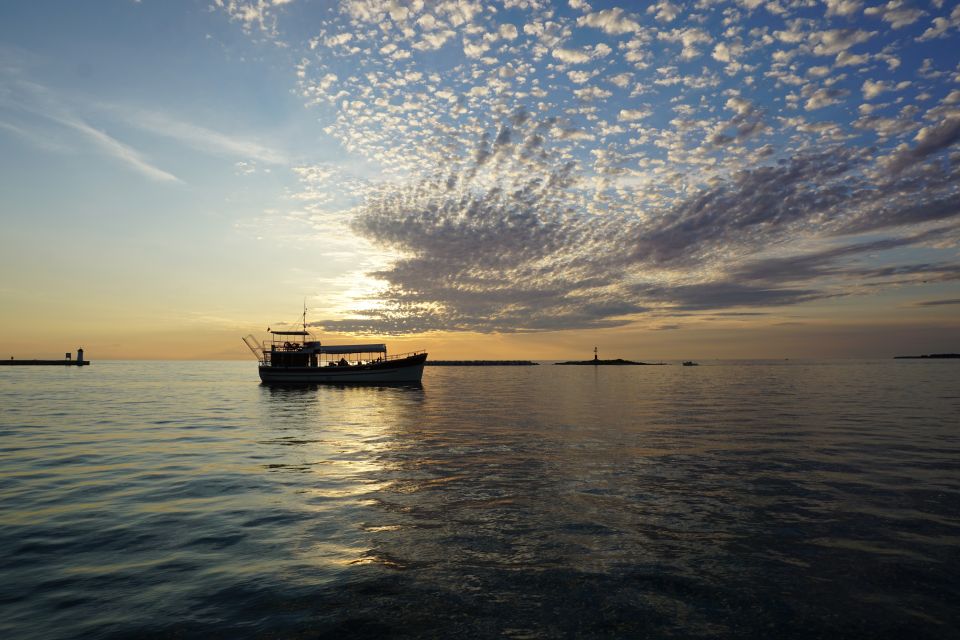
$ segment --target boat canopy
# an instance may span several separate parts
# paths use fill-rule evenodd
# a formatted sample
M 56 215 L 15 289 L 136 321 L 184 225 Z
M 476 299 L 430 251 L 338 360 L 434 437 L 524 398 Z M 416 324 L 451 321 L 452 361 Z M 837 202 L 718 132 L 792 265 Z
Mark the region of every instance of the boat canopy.
M 386 353 L 386 344 L 357 344 L 355 345 L 328 345 L 320 346 L 315 353 L 326 354 L 344 354 L 367 353 L 375 353 L 379 352 Z
M 306 331 L 275 331 L 271 330 L 270 333 L 274 335 L 302 336 L 307 336 L 311 334 Z

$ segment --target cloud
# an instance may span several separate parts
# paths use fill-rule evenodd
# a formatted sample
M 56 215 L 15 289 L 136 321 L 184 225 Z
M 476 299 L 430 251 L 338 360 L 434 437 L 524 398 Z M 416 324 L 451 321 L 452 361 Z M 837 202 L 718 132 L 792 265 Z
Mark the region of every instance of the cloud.
M 17 104 L 18 108 L 28 112 L 34 120 L 39 118 L 74 131 L 102 152 L 122 162 L 150 179 L 165 182 L 182 182 L 180 178 L 150 162 L 144 153 L 107 132 L 106 127 L 90 125 L 90 118 L 83 117 L 65 106 L 69 101 L 76 108 L 95 114 L 96 119 L 111 122 L 114 127 L 129 125 L 156 135 L 173 139 L 187 146 L 212 154 L 271 164 L 286 164 L 288 160 L 283 153 L 258 143 L 181 121 L 160 113 L 73 98 L 69 100 L 55 92 L 41 86 L 27 84 L 25 93 Z M 7 123 L 4 128 L 21 136 L 43 149 L 59 152 L 73 152 L 77 150 L 59 135 L 35 124 L 25 127 Z
M 621 109 L 616 117 L 620 121 L 634 121 L 643 119 L 649 116 L 652 112 L 646 109 Z
M 358 236 L 390 258 L 368 273 L 374 298 L 329 320 L 327 328 L 378 333 L 437 330 L 528 331 L 623 325 L 644 317 L 716 313 L 756 313 L 750 309 L 862 294 L 922 276 L 948 278 L 957 258 L 921 235 L 935 225 L 949 236 L 960 211 L 952 87 L 945 86 L 957 70 L 931 61 L 910 79 L 919 24 L 908 24 L 910 8 L 888 1 L 864 19 L 860 0 L 830 0 L 821 4 L 751 0 L 730 4 L 659 2 L 636 12 L 578 1 L 566 7 L 517 0 L 501 6 L 457 0 L 403 4 L 358 0 L 333 7 L 302 66 L 297 88 L 343 151 L 370 164 L 375 177 L 346 191 L 338 176 L 305 180 L 302 202 L 346 202 L 335 214 Z M 897 248 L 943 257 L 901 261 Z M 936 37 L 951 38 L 951 26 Z
M 149 179 L 162 182 L 182 182 L 178 177 L 150 162 L 143 153 L 106 132 L 105 128 L 91 125 L 88 118 L 78 115 L 78 110 L 85 106 L 92 110 L 83 100 L 69 99 L 60 93 L 24 77 L 24 69 L 17 65 L 17 61 L 29 60 L 29 64 L 36 64 L 34 56 L 20 54 L 18 50 L 4 51 L 0 48 L 0 53 L 12 53 L 8 67 L 0 66 L 0 113 L 7 112 L 20 122 L 29 123 L 24 126 L 6 123 L 3 129 L 13 132 L 44 150 L 59 152 L 72 152 L 82 143 L 92 144 L 94 148 L 133 169 Z M 63 139 L 61 126 L 79 135 L 77 143 L 73 144 Z
M 155 112 L 134 110 L 121 113 L 127 122 L 153 134 L 174 139 L 185 145 L 211 154 L 255 160 L 268 164 L 281 165 L 291 162 L 285 153 L 252 140 L 244 139 L 236 135 L 230 135 L 173 118 L 165 114 Z
M 626 88 L 630 83 L 633 77 L 631 73 L 624 72 L 608 77 L 607 80 L 611 83 L 621 88 Z
M 328 47 L 337 47 L 345 44 L 349 42 L 353 39 L 353 34 L 349 32 L 343 32 L 329 37 L 324 40 L 324 44 Z
M 890 83 L 883 81 L 874 81 L 867 79 L 862 86 L 862 92 L 866 100 L 871 100 L 877 97 L 882 93 L 888 91 L 895 91 L 902 90 L 910 86 L 913 82 L 909 81 L 903 81 L 896 84 Z
M 826 14 L 828 17 L 833 15 L 844 16 L 853 16 L 862 9 L 863 3 L 861 0 L 824 0 L 828 9 Z
M 60 137 L 51 132 L 44 131 L 35 127 L 26 126 L 0 120 L 0 130 L 13 134 L 37 148 L 46 151 L 58 153 L 71 153 L 75 150 L 63 141 Z
M 899 29 L 910 25 L 917 21 L 927 13 L 925 11 L 911 7 L 903 2 L 903 0 L 892 0 L 885 5 L 874 7 L 870 7 L 864 10 L 864 15 L 879 17 L 884 21 L 890 23 L 893 29 Z
M 666 287 L 637 288 L 636 292 L 646 298 L 655 300 L 667 306 L 672 312 L 691 311 L 712 311 L 743 307 L 774 307 L 798 304 L 828 297 L 828 293 L 813 289 L 804 289 L 773 287 L 758 287 L 730 281 L 717 281 L 712 282 Z
M 587 26 L 599 29 L 611 35 L 621 35 L 629 33 L 633 33 L 641 31 L 641 27 L 638 22 L 624 13 L 623 9 L 619 8 L 611 8 L 579 17 L 576 24 L 583 26 Z
M 936 125 L 924 127 L 916 134 L 915 139 L 916 144 L 911 148 L 905 144 L 899 146 L 896 151 L 888 160 L 887 168 L 894 173 L 898 173 L 936 153 L 953 145 L 960 141 L 960 115 L 945 119 Z
M 574 95 L 580 99 L 588 101 L 593 100 L 597 100 L 609 98 L 613 95 L 611 91 L 592 86 L 579 89 L 573 91 Z
M 736 267 L 730 275 L 739 282 L 762 283 L 790 283 L 807 282 L 847 275 L 865 276 L 870 272 L 862 268 L 851 267 L 848 261 L 869 254 L 912 246 L 938 239 L 950 232 L 955 231 L 957 227 L 943 227 L 909 236 L 842 245 L 787 257 L 762 258 L 747 261 Z
M 681 59 L 686 60 L 694 59 L 702 54 L 696 45 L 703 44 L 709 44 L 713 42 L 713 37 L 701 28 L 684 28 L 682 29 L 675 29 L 669 32 L 662 32 L 658 33 L 658 38 L 672 42 L 678 42 L 682 43 Z
M 719 42 L 714 48 L 712 55 L 713 58 L 721 62 L 730 63 L 736 62 L 736 58 L 743 54 L 744 49 L 742 45 L 735 43 Z
M 552 51 L 553 57 L 567 64 L 581 64 L 590 61 L 593 57 L 591 53 L 580 50 L 557 48 Z
M 213 0 L 213 7 L 227 14 L 230 20 L 239 22 L 244 30 L 249 33 L 255 30 L 259 33 L 273 38 L 278 35 L 276 28 L 277 18 L 275 7 L 291 4 L 292 0 Z
M 898 181 L 869 183 L 876 192 L 865 198 L 864 155 L 838 147 L 824 152 L 794 157 L 788 162 L 741 172 L 710 189 L 700 191 L 648 218 L 638 218 L 624 209 L 598 217 L 571 215 L 568 207 L 583 186 L 568 163 L 547 174 L 502 174 L 498 181 L 482 188 L 471 171 L 452 180 L 441 176 L 369 202 L 354 220 L 352 229 L 372 242 L 385 244 L 409 256 L 373 276 L 390 284 L 382 293 L 389 310 L 328 326 L 340 330 L 390 331 L 399 317 L 407 317 L 401 332 L 415 331 L 413 319 L 429 309 L 419 330 L 513 331 L 615 326 L 639 315 L 792 305 L 850 293 L 834 286 L 814 287 L 790 284 L 856 274 L 863 278 L 883 278 L 895 273 L 836 267 L 836 261 L 929 241 L 945 231 L 849 245 L 786 259 L 751 259 L 757 252 L 791 238 L 826 232 L 846 234 L 958 216 L 960 206 L 949 212 L 937 203 L 952 198 L 933 182 Z M 661 272 L 702 274 L 703 281 L 658 284 L 643 275 Z M 748 114 L 750 107 L 736 101 L 731 106 Z
M 652 13 L 659 22 L 671 22 L 676 19 L 681 12 L 680 7 L 667 0 L 659 0 L 658 2 L 647 9 L 647 13 Z
M 123 143 L 105 132 L 91 126 L 85 122 L 77 118 L 69 116 L 50 116 L 56 121 L 81 133 L 105 153 L 132 168 L 150 179 L 163 182 L 182 182 L 179 178 L 168 172 L 153 165 L 144 158 L 142 154 L 129 145 Z
M 960 305 L 960 298 L 953 299 L 944 299 L 923 301 L 914 303 L 914 306 L 923 307 L 951 306 L 956 305 Z
M 809 40 L 813 45 L 813 54 L 824 56 L 839 54 L 856 45 L 869 41 L 877 33 L 858 29 L 848 29 L 833 29 L 809 33 Z
M 764 129 L 763 112 L 755 107 L 751 101 L 739 96 L 733 96 L 724 103 L 726 108 L 735 112 L 734 116 L 727 121 L 720 123 L 709 132 L 708 141 L 710 145 L 721 146 L 735 142 L 740 142 L 759 133 Z
M 934 18 L 930 27 L 921 34 L 916 40 L 920 42 L 948 37 L 950 32 L 955 30 L 960 29 L 960 4 L 954 7 L 949 16 L 945 17 L 941 16 Z
M 833 88 L 821 87 L 811 92 L 805 105 L 806 110 L 810 111 L 820 109 L 832 105 L 841 103 L 843 98 L 849 94 L 848 90 L 840 88 Z

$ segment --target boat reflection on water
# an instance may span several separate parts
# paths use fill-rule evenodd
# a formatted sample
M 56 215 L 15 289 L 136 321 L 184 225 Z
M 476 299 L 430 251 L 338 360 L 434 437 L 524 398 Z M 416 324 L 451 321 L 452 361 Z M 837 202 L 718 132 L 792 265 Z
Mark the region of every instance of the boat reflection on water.
M 417 418 L 419 410 L 426 396 L 422 382 L 349 384 L 313 383 L 260 383 L 261 395 L 267 401 L 259 406 L 262 411 L 260 418 L 266 430 L 285 430 L 289 429 L 308 430 L 313 434 L 338 434 L 346 425 L 355 428 L 363 424 L 367 433 L 379 437 L 401 425 L 408 425 Z M 371 419 L 364 424 L 364 417 Z
M 265 513 L 262 519 L 270 522 L 262 534 L 286 539 L 289 570 L 294 580 L 315 585 L 341 581 L 345 575 L 354 573 L 359 565 L 372 565 L 371 552 L 379 546 L 372 538 L 378 529 L 370 524 L 379 509 L 382 492 L 390 490 L 389 452 L 396 447 L 396 434 L 414 432 L 427 397 L 421 384 L 336 385 L 334 384 L 262 384 L 259 422 L 263 425 L 258 464 L 283 489 L 274 512 Z M 325 599 L 321 587 L 319 597 Z
M 282 390 L 286 389 L 303 391 L 309 393 L 311 389 L 315 389 L 319 387 L 323 387 L 334 390 L 354 390 L 367 387 L 372 388 L 389 388 L 419 390 L 423 390 L 424 386 L 421 381 L 403 382 L 365 382 L 361 385 L 353 383 L 308 382 L 267 382 L 261 381 L 261 386 L 267 388 Z

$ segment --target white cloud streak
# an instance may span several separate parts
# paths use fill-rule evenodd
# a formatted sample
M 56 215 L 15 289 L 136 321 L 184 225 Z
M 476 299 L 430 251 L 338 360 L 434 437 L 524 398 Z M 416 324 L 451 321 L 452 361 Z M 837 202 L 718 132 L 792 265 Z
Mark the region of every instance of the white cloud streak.
M 75 117 L 49 116 L 54 120 L 81 133 L 90 140 L 100 149 L 111 157 L 121 161 L 150 179 L 163 182 L 182 182 L 179 178 L 147 161 L 137 150 L 100 130 Z
M 275 165 L 289 165 L 290 160 L 285 153 L 257 142 L 234 135 L 230 135 L 170 117 L 162 113 L 135 110 L 126 112 L 125 118 L 130 124 L 159 136 L 171 138 L 189 147 L 211 154 L 233 158 L 237 157 Z

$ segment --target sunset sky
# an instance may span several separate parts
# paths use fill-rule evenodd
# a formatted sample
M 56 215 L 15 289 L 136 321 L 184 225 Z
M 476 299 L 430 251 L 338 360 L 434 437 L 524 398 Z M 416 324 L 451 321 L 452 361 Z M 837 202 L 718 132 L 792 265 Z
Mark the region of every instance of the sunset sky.
M 54 357 L 82 345 L 91 358 L 251 358 L 239 337 L 297 320 L 305 299 L 313 329 L 326 342 L 383 339 L 394 352 L 423 347 L 435 358 L 588 358 L 596 344 L 608 358 L 864 357 L 960 350 L 960 4 L 951 1 L 757 0 L 638 3 L 444 0 L 415 2 L 256 0 L 58 2 L 38 0 L 0 4 L 0 202 L 3 248 L 0 258 L 0 357 Z

